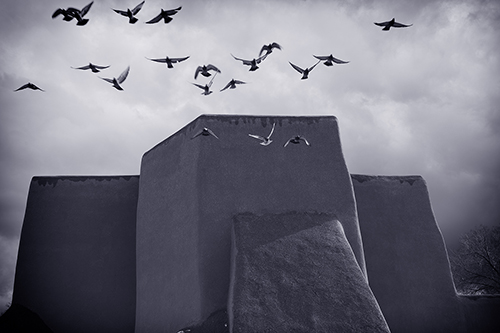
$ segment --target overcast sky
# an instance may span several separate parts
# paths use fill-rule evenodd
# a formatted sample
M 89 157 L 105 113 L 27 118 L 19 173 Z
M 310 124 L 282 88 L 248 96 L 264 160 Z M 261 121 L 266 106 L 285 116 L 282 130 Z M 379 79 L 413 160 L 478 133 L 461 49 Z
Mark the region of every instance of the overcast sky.
M 17 0 L 3 2 L 0 17 L 0 265 L 0 309 L 11 297 L 16 259 L 28 188 L 32 176 L 138 174 L 143 153 L 202 114 L 275 115 L 333 115 L 338 117 L 344 153 L 350 173 L 377 175 L 422 175 L 427 182 L 436 219 L 447 243 L 453 245 L 461 234 L 478 224 L 500 225 L 500 99 L 499 60 L 500 2 L 494 0 L 406 1 L 391 0 L 363 1 L 223 1 L 146 0 L 135 25 L 110 9 L 134 8 L 141 0 L 96 0 L 87 15 L 88 24 L 83 26 L 50 17 L 58 7 L 84 7 L 90 0 Z M 212 63 L 223 71 L 214 80 L 211 95 L 205 96 L 192 83 L 206 84 L 209 79 L 193 77 L 197 66 Z M 319 64 L 306 81 L 289 65 L 289 61 L 303 68 L 314 65 L 313 54 L 334 56 L 350 63 L 329 67 Z M 277 41 L 284 50 L 274 50 L 254 73 L 231 57 L 257 58 L 261 46 Z M 170 23 L 144 24 L 164 9 L 171 9 L 183 6 Z M 190 55 L 189 59 L 170 69 L 144 58 L 181 57 Z M 129 65 L 131 71 L 120 92 L 99 77 L 116 78 Z M 373 23 L 393 19 L 413 27 L 384 31 Z M 90 63 L 111 66 L 98 74 L 72 69 Z M 236 89 L 218 92 L 233 78 L 248 82 Z M 13 91 L 30 81 L 46 91 Z

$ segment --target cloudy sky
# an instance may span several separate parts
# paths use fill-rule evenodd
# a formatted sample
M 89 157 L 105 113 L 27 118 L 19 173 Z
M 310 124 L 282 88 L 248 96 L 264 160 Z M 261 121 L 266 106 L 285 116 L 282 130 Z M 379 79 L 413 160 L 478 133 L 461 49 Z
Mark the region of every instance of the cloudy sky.
M 32 176 L 138 174 L 143 153 L 202 114 L 301 115 L 335 115 L 339 121 L 344 154 L 351 173 L 382 175 L 422 175 L 427 182 L 435 215 L 448 245 L 454 245 L 459 235 L 478 224 L 499 225 L 500 181 L 500 99 L 499 60 L 500 2 L 493 0 L 406 1 L 388 0 L 315 1 L 283 0 L 242 1 L 216 0 L 209 1 L 147 0 L 133 25 L 111 10 L 137 6 L 140 1 L 96 0 L 86 17 L 91 21 L 83 27 L 50 16 L 59 7 L 85 7 L 89 0 L 17 0 L 3 2 L 0 17 L 0 267 L 0 308 L 11 299 L 16 257 L 29 184 Z M 193 78 L 196 66 L 212 63 L 223 71 L 214 80 L 211 95 L 205 97 L 193 83 L 207 84 L 208 78 Z M 275 41 L 282 45 L 282 51 L 275 50 L 254 73 L 230 56 L 251 59 L 257 57 L 261 46 Z M 289 61 L 303 68 L 314 65 L 313 55 L 333 55 L 350 63 L 328 67 L 318 64 L 306 81 L 289 65 Z M 183 8 L 169 24 L 144 24 L 163 10 L 179 7 Z M 120 92 L 97 76 L 117 77 L 129 65 L 131 71 Z M 181 57 L 190 55 L 189 59 L 170 69 L 144 58 Z M 393 19 L 414 26 L 385 32 L 374 23 Z M 111 66 L 98 74 L 72 69 L 90 63 Z M 218 92 L 233 78 L 248 82 L 236 89 Z M 46 91 L 13 91 L 30 81 Z

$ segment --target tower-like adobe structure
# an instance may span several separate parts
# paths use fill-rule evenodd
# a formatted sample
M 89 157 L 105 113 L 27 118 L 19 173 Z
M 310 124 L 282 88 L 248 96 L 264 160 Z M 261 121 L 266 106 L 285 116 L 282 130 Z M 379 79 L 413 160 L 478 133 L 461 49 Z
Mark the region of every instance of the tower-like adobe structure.
M 176 332 L 183 327 L 228 320 L 231 332 L 327 332 L 331 331 L 414 332 L 491 332 L 500 324 L 495 312 L 500 309 L 500 298 L 471 298 L 456 296 L 443 239 L 433 215 L 425 182 L 420 176 L 382 177 L 349 174 L 341 149 L 337 119 L 332 116 L 304 117 L 203 115 L 143 155 L 140 176 L 34 177 L 30 186 L 17 263 L 13 303 L 37 313 L 54 332 Z M 273 127 L 272 144 L 265 145 L 248 134 L 267 136 Z M 291 141 L 285 148 L 285 143 L 299 135 L 308 140 Z M 223 326 L 214 331 L 220 332 L 229 329 Z

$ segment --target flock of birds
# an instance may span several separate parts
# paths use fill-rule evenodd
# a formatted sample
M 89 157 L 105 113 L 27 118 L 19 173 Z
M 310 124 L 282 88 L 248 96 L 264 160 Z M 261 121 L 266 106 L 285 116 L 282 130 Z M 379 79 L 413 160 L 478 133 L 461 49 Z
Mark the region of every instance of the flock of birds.
M 64 21 L 68 21 L 76 20 L 76 25 L 83 26 L 87 24 L 90 20 L 85 17 L 93 5 L 93 1 L 81 9 L 72 7 L 56 9 L 52 16 L 53 20 L 61 15 Z M 272 53 L 274 49 L 282 50 L 282 46 L 275 41 L 267 45 L 263 45 L 257 58 L 249 59 L 239 58 L 231 54 L 234 59 L 249 67 L 249 71 L 256 71 L 261 63 Z M 309 75 L 314 68 L 321 62 L 326 66 L 332 66 L 335 64 L 347 64 L 349 61 L 340 60 L 331 54 L 326 56 L 319 56 L 313 55 L 318 61 L 310 67 L 302 68 L 290 62 L 291 67 L 301 74 L 301 80 L 308 79 Z M 200 73 L 204 77 L 212 77 L 209 82 L 204 85 L 196 83 L 191 83 L 195 86 L 203 90 L 202 95 L 208 95 L 212 93 L 211 86 L 216 75 L 222 71 L 212 64 L 198 66 L 195 71 L 194 76 L 195 81 Z M 158 15 L 145 22 L 147 24 L 153 24 L 162 21 L 166 24 L 172 21 L 172 17 L 182 9 L 182 5 L 178 8 L 166 10 L 162 9 Z M 128 8 L 126 10 L 112 9 L 116 13 L 128 18 L 129 24 L 134 24 L 139 21 L 136 16 L 142 8 L 145 2 L 144 0 L 132 9 Z M 126 79 L 130 70 L 130 65 L 117 77 L 108 78 L 100 77 L 103 80 L 110 83 L 116 90 L 123 90 L 121 85 Z M 174 68 L 173 64 L 179 63 L 189 59 L 190 56 L 180 57 L 167 57 L 161 58 L 146 58 L 151 61 L 165 64 L 168 69 Z M 392 28 L 401 28 L 413 26 L 412 24 L 408 25 L 397 22 L 393 19 L 385 22 L 374 23 L 375 25 L 383 27 L 382 31 L 388 31 Z M 90 63 L 87 65 L 73 68 L 79 70 L 90 70 L 94 73 L 98 73 L 102 70 L 109 68 L 111 66 L 101 66 Z M 229 89 L 234 89 L 239 85 L 247 83 L 233 78 L 219 92 Z M 31 82 L 29 82 L 13 91 L 18 91 L 26 89 L 45 91 Z M 211 72 L 214 72 L 213 77 Z

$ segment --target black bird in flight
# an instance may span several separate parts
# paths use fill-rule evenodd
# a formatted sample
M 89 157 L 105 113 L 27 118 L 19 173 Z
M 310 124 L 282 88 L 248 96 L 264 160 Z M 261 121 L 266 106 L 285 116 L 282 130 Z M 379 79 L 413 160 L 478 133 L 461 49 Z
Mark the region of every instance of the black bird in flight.
M 101 71 L 99 70 L 105 69 L 111 67 L 109 66 L 101 66 L 95 65 L 91 63 L 88 64 L 88 65 L 80 67 L 74 68 L 76 67 L 72 67 L 73 69 L 86 70 L 90 69 L 93 73 L 97 73 Z
M 235 89 L 237 84 L 245 84 L 246 82 L 241 81 L 233 79 L 224 87 L 224 88 L 219 91 L 221 92 L 229 88 L 230 89 Z
M 30 82 L 29 82 L 26 84 L 13 91 L 18 91 L 23 90 L 28 88 L 28 89 L 44 91 L 44 90 L 40 88 L 34 84 Z
M 195 77 L 195 80 L 200 72 L 203 76 L 207 77 L 211 76 L 211 73 L 208 71 L 212 70 L 218 73 L 221 73 L 221 71 L 215 66 L 211 64 L 207 64 L 209 65 L 198 66 L 195 72 L 194 79 Z
M 319 59 L 318 62 L 311 67 L 304 69 L 303 69 L 298 66 L 293 64 L 294 63 L 289 62 L 292 67 L 300 73 L 302 74 L 302 80 L 307 79 L 309 74 L 315 67 L 320 61 Z
M 350 62 L 348 61 L 344 61 L 334 57 L 333 56 L 331 53 L 329 56 L 319 56 L 313 55 L 313 56 L 321 61 L 324 61 L 324 65 L 328 66 L 332 66 L 334 64 L 332 63 L 341 64 L 345 64 Z
M 251 60 L 247 60 L 235 57 L 235 56 L 231 54 L 233 57 L 235 59 L 243 62 L 244 65 L 250 66 L 249 72 L 250 71 L 254 71 L 258 69 L 259 67 L 256 65 L 259 64 L 267 57 L 267 54 L 265 54 L 256 59 L 255 58 Z
M 179 58 L 169 58 L 168 56 L 164 58 L 159 58 L 155 59 L 147 58 L 147 59 L 155 62 L 166 63 L 167 68 L 173 68 L 173 64 L 176 63 L 181 62 L 188 59 L 190 56 L 183 57 Z
M 310 146 L 310 145 L 306 138 L 300 135 L 297 135 L 297 136 L 290 138 L 284 145 L 285 148 L 289 143 L 298 144 L 302 141 L 308 146 Z
M 179 7 L 175 9 L 167 10 L 165 10 L 161 9 L 161 12 L 157 16 L 150 20 L 145 23 L 150 24 L 151 24 L 159 22 L 162 18 L 163 19 L 165 24 L 170 23 L 168 22 L 172 21 L 172 16 L 178 13 L 182 8 L 182 6 Z
M 135 16 L 141 9 L 145 1 L 142 1 L 142 2 L 132 9 L 132 10 L 128 8 L 127 9 L 126 11 L 114 9 L 112 10 L 116 12 L 116 13 L 121 14 L 121 15 L 129 18 L 129 23 L 132 24 L 136 23 L 138 20 Z
M 102 79 L 112 84 L 113 86 L 114 87 L 119 90 L 123 90 L 123 88 L 119 85 L 124 82 L 128 75 L 129 74 L 130 66 L 129 66 L 120 74 L 121 75 L 117 78 L 108 79 L 110 78 L 105 78 L 99 77 Z
M 272 43 L 267 45 L 263 45 L 260 51 L 259 55 L 260 57 L 265 50 L 267 56 L 270 52 L 271 54 L 274 48 L 281 50 L 282 48 L 278 43 L 274 42 Z
M 210 129 L 206 127 L 205 127 L 201 130 L 190 139 L 193 139 L 201 135 L 205 136 L 209 136 L 211 135 L 215 137 L 217 139 L 219 139 L 217 135 Z
M 193 83 L 192 84 L 204 90 L 202 94 L 203 95 L 208 95 L 212 93 L 213 91 L 210 90 L 210 88 L 217 73 L 216 72 L 208 84 L 204 85 L 204 86 L 199 84 Z
M 73 7 L 68 7 L 67 9 L 59 8 L 53 13 L 52 17 L 53 19 L 60 15 L 61 13 L 63 16 L 63 20 L 67 21 L 71 21 L 74 17 L 77 21 L 77 25 L 82 26 L 87 24 L 89 20 L 83 18 L 88 12 L 90 9 L 93 3 L 93 1 L 87 5 L 80 10 L 77 9 Z
M 384 22 L 376 23 L 375 21 L 374 24 L 376 25 L 384 27 L 382 30 L 385 31 L 389 31 L 391 27 L 397 28 L 401 28 L 408 27 L 412 26 L 414 24 L 407 25 L 400 23 L 396 22 L 394 17 L 392 20 Z

